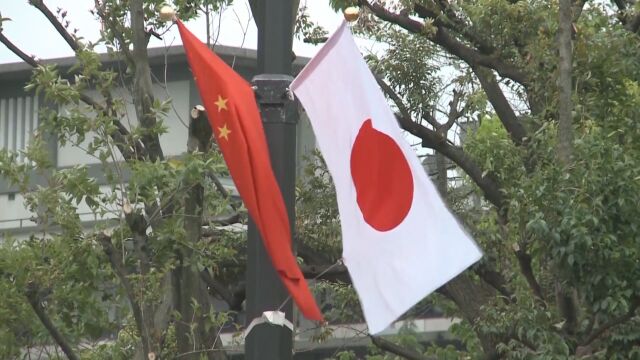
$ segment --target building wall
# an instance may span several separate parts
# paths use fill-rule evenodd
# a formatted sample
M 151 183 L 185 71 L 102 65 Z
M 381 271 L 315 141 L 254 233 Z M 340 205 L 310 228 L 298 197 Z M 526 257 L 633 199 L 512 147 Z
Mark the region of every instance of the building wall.
M 29 95 L 22 95 L 18 93 L 13 96 L 0 99 L 0 148 L 16 151 L 24 149 L 32 133 L 38 127 L 38 117 L 36 116 L 39 102 L 37 97 Z
M 188 125 L 191 107 L 202 103 L 185 58 L 173 48 L 169 48 L 169 56 L 157 56 L 151 58 L 154 96 L 161 101 L 172 99 L 171 108 L 162 120 L 168 130 L 159 137 L 165 156 L 178 156 L 187 151 Z M 24 149 L 39 123 L 38 110 L 45 106 L 52 106 L 44 101 L 42 97 L 36 97 L 24 91 L 24 85 L 29 81 L 30 69 L 23 69 L 19 72 L 2 70 L 7 66 L 0 64 L 0 142 L 0 149 L 19 150 Z M 17 236 L 34 228 L 35 224 L 28 219 L 32 216 L 24 207 L 24 202 L 16 187 L 10 185 L 6 179 L 0 178 L 0 239 L 3 233 L 8 231 Z M 96 134 L 87 134 L 85 141 L 78 146 L 68 143 L 64 146 L 54 137 L 48 137 L 51 160 L 59 168 L 81 165 L 87 165 L 91 177 L 95 178 L 99 185 L 107 183 L 99 160 L 84 151 Z M 304 113 L 300 110 L 301 116 L 297 132 L 297 143 L 296 152 L 298 175 L 302 174 L 302 158 L 315 148 L 315 140 L 310 124 Z M 227 61 L 234 64 L 234 70 L 249 81 L 255 74 L 255 59 L 251 59 L 252 54 L 243 50 L 228 49 L 233 55 L 223 56 Z M 115 90 L 114 97 L 122 97 L 127 105 L 122 123 L 128 127 L 137 126 L 137 119 L 130 92 L 123 87 Z M 35 173 L 31 180 L 33 185 L 46 185 L 46 179 Z M 73 65 L 73 59 L 60 59 L 58 66 L 62 68 Z M 220 179 L 233 192 L 233 182 L 229 179 Z M 67 115 L 70 109 L 63 107 L 58 110 L 61 115 Z M 99 93 L 89 90 L 89 95 L 96 99 L 100 99 Z M 84 210 L 79 209 L 82 216 Z M 296 68 L 302 68 L 297 63 Z M 85 219 L 90 222 L 95 219 Z
M 186 151 L 190 105 L 190 81 L 184 80 L 168 81 L 166 87 L 159 84 L 153 86 L 154 95 L 157 100 L 164 101 L 172 97 L 171 108 L 162 121 L 167 128 L 167 132 L 159 137 L 165 156 L 176 156 L 182 154 Z M 60 168 L 82 164 L 99 164 L 100 160 L 81 150 L 87 148 L 96 134 L 91 132 L 79 148 L 69 142 L 64 146 L 58 146 L 57 153 L 57 164 Z M 130 92 L 124 88 L 119 88 L 114 91 L 114 98 L 122 98 L 127 105 L 121 122 L 130 129 L 139 126 Z M 66 107 L 59 110 L 61 115 L 68 115 L 69 111 Z M 87 92 L 91 96 L 98 99 L 97 92 Z

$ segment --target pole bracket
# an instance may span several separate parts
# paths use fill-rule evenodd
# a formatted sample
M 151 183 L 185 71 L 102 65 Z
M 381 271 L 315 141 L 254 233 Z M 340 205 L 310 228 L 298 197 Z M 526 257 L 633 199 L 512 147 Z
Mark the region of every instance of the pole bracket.
M 294 114 L 297 110 L 292 93 L 289 87 L 293 80 L 292 76 L 284 74 L 260 74 L 253 77 L 252 82 L 252 87 L 255 93 L 256 100 L 259 105 L 262 117 L 263 123 L 297 124 L 297 118 Z
M 285 313 L 280 311 L 266 311 L 259 317 L 253 319 L 243 334 L 243 338 L 246 339 L 249 334 L 255 326 L 265 323 L 270 325 L 281 326 L 286 327 L 292 331 L 293 331 L 293 324 L 285 317 Z
M 291 91 L 289 88 L 290 83 L 293 81 L 293 77 L 285 74 L 261 74 L 254 76 L 251 82 L 253 86 L 258 104 L 269 106 L 284 106 L 293 100 Z

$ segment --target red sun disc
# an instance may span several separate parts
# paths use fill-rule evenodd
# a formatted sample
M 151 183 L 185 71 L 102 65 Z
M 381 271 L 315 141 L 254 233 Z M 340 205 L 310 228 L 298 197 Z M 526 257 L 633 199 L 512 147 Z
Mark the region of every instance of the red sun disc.
M 414 185 L 411 169 L 402 151 L 394 139 L 384 133 L 373 128 L 371 119 L 367 119 L 361 126 L 352 148 L 350 163 L 352 179 L 357 193 L 357 202 L 365 220 L 370 226 L 379 231 L 389 231 L 398 226 L 406 217 L 411 207 L 413 199 Z

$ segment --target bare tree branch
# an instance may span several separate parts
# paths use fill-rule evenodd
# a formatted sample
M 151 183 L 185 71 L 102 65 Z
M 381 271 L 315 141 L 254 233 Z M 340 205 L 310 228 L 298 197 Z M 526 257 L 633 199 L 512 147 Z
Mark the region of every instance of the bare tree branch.
M 61 349 L 70 360 L 78 360 L 80 359 L 75 353 L 72 347 L 62 334 L 53 323 L 43 307 L 42 306 L 40 296 L 40 289 L 34 282 L 30 282 L 25 292 L 25 295 L 30 305 L 43 325 Z
M 421 118 L 424 120 L 429 124 L 435 129 L 438 129 L 440 126 L 441 125 L 437 120 L 434 115 L 426 111 L 423 111 L 421 114 Z
M 35 58 L 26 54 L 16 46 L 5 36 L 0 29 L 0 40 L 8 49 L 19 57 L 24 61 L 33 67 L 38 67 L 39 65 Z
M 40 11 L 48 20 L 55 28 L 57 31 L 74 51 L 77 51 L 81 49 L 81 44 L 79 44 L 73 36 L 67 31 L 63 25 L 49 9 L 45 4 L 43 0 L 29 0 L 29 3 Z

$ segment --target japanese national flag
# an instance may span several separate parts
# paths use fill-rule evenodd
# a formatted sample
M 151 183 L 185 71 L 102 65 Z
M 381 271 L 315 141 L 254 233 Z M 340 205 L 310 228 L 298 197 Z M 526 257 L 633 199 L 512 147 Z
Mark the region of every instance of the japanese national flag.
M 344 22 L 336 32 L 293 82 L 291 88 L 304 106 L 312 124 L 320 148 L 335 184 L 342 228 L 343 258 L 361 302 L 370 333 L 379 333 L 419 301 L 481 258 L 481 251 L 465 232 L 444 204 L 417 157 L 404 138 L 392 112 L 367 65 L 361 55 L 347 26 Z

